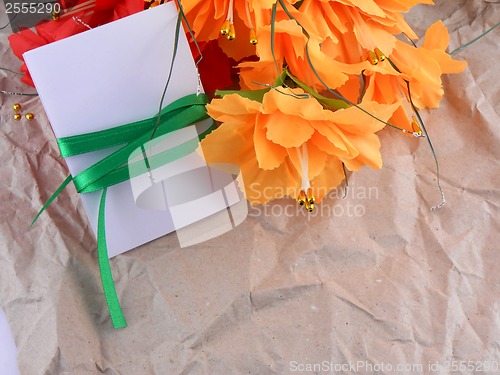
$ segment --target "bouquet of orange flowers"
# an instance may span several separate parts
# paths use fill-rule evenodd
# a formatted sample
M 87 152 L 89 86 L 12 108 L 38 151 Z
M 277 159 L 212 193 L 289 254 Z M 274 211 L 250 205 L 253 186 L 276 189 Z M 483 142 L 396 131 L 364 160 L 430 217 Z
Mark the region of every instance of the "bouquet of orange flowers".
M 239 90 L 215 92 L 217 97 L 206 107 L 210 116 L 222 124 L 201 142 L 202 149 L 208 163 L 235 163 L 241 170 L 242 184 L 246 197 L 252 204 L 260 204 L 286 196 L 292 197 L 311 211 L 324 196 L 346 179 L 349 171 L 356 171 L 366 165 L 377 169 L 382 167 L 378 132 L 387 126 L 417 137 L 426 137 L 432 147 L 418 110 L 438 107 L 443 92 L 441 74 L 458 73 L 465 69 L 467 63 L 453 60 L 445 51 L 449 42 L 449 34 L 441 21 L 435 23 L 427 30 L 423 44 L 416 46 L 417 36 L 401 15 L 418 3 L 433 4 L 430 0 L 219 0 L 181 0 L 182 5 L 195 39 L 200 43 L 217 43 L 226 55 L 238 61 L 236 65 Z

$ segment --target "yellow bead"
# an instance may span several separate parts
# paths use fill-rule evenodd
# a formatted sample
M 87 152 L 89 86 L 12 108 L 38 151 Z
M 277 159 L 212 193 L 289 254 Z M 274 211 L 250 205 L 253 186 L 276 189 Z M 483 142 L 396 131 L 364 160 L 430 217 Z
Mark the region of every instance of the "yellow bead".
M 14 114 L 14 120 L 18 121 L 22 118 L 21 114 Z
M 368 59 L 372 65 L 377 65 L 379 62 L 379 60 L 376 55 L 375 52 L 372 51 L 368 51 Z
M 59 13 L 54 10 L 52 12 L 52 20 L 57 21 L 59 18 Z
M 412 116 L 412 120 L 411 124 L 414 136 L 415 135 L 420 136 L 422 135 L 422 131 L 415 117 L 416 116 Z
M 13 109 L 16 111 L 19 111 L 21 109 L 21 105 L 18 103 L 17 103 L 13 105 Z
M 314 211 L 315 207 L 314 203 L 312 203 L 306 202 L 306 208 L 308 212 L 310 212 Z
M 311 204 L 313 204 L 315 203 L 315 199 L 313 194 L 313 190 L 312 188 L 308 188 L 307 195 L 307 202 Z
M 375 51 L 376 56 L 380 62 L 381 62 L 385 61 L 386 57 L 380 50 L 381 49 L 375 48 L 375 49 L 374 53 Z
M 302 206 L 303 205 L 306 203 L 306 194 L 304 190 L 301 190 L 297 199 L 298 204 Z
M 255 30 L 253 29 L 251 29 L 250 32 L 250 42 L 252 45 L 256 45 L 258 42 L 258 41 Z
M 229 29 L 229 30 L 226 36 L 228 40 L 234 40 L 236 36 L 234 24 L 232 23 L 231 22 Z
M 28 121 L 32 121 L 33 120 L 35 116 L 31 113 L 27 113 L 26 116 L 25 116 Z
M 227 35 L 230 29 L 230 22 L 227 18 L 222 25 L 221 29 L 220 31 L 222 35 Z

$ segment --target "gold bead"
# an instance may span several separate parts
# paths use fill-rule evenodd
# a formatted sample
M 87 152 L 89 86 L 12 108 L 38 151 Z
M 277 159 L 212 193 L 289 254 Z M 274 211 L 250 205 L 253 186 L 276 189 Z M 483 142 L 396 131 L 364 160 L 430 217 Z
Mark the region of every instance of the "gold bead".
M 16 111 L 22 110 L 21 109 L 21 105 L 18 103 L 17 103 L 13 105 L 13 109 Z
M 14 120 L 18 121 L 22 118 L 21 114 L 16 114 L 18 113 L 14 114 Z
M 412 116 L 412 120 L 411 124 L 413 132 L 413 134 L 417 136 L 421 136 L 422 135 L 422 131 L 415 117 L 416 116 Z
M 227 18 L 222 25 L 221 29 L 220 31 L 222 35 L 227 35 L 230 29 L 230 22 Z
M 379 48 L 375 48 L 375 49 L 374 53 L 375 51 L 376 56 L 380 62 L 381 62 L 385 61 L 386 57 L 380 50 Z
M 312 188 L 308 188 L 307 193 L 307 202 L 311 204 L 313 204 L 315 203 L 315 199 L 313 194 L 313 190 Z
M 306 202 L 306 194 L 304 190 L 301 190 L 298 197 L 297 196 L 297 201 L 299 205 L 303 206 Z
M 258 41 L 255 30 L 253 29 L 251 29 L 250 32 L 250 42 L 253 46 L 254 45 L 258 44 Z
M 35 116 L 31 113 L 27 113 L 26 116 L 25 116 L 28 121 L 32 121 L 33 120 Z
M 311 203 L 307 201 L 305 204 L 306 206 L 307 211 L 310 212 L 314 211 L 315 207 L 314 203 Z
M 376 54 L 372 51 L 368 51 L 368 59 L 372 65 L 377 65 L 379 61 Z
M 232 23 L 231 22 L 229 29 L 229 30 L 226 36 L 228 40 L 234 40 L 236 36 L 234 24 Z

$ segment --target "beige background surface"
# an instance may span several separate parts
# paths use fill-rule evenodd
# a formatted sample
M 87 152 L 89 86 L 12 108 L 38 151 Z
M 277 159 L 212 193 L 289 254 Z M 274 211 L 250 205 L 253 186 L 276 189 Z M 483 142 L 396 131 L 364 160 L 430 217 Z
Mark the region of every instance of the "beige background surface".
M 381 134 L 385 167 L 379 171 L 366 169 L 351 178 L 352 192 L 345 200 L 331 196 L 315 216 L 288 214 L 295 210 L 294 202 L 282 200 L 258 211 L 252 210 L 244 223 L 225 235 L 193 247 L 180 250 L 175 233 L 111 260 L 119 297 L 130 326 L 121 330 L 112 329 L 101 288 L 96 257 L 96 242 L 75 189 L 69 186 L 32 229 L 28 227 L 40 205 L 68 174 L 39 100 L 0 95 L 0 205 L 0 306 L 6 311 L 17 345 L 21 374 L 269 374 L 314 373 L 294 371 L 294 365 L 330 363 L 337 366 L 358 363 L 358 373 L 371 373 L 365 363 L 386 367 L 380 373 L 397 373 L 397 364 L 422 366 L 423 373 L 449 373 L 445 361 L 474 361 L 475 370 L 485 369 L 489 360 L 500 367 L 500 217 L 500 68 L 500 28 L 457 55 L 471 64 L 463 74 L 444 78 L 446 95 L 439 109 L 423 113 L 439 157 L 447 203 L 444 209 L 431 213 L 430 207 L 439 202 L 434 163 L 426 142 L 386 129 Z M 419 6 L 407 17 L 419 35 L 433 22 L 442 17 L 452 33 L 451 50 L 500 22 L 500 4 L 490 0 L 437 0 L 435 7 Z M 20 64 L 9 51 L 6 29 L 0 35 L 0 66 L 17 69 Z M 17 101 L 37 116 L 32 123 L 12 121 L 12 104 Z M 27 91 L 10 72 L 0 72 L 0 89 Z M 430 371 L 429 362 L 443 364 L 442 371 Z

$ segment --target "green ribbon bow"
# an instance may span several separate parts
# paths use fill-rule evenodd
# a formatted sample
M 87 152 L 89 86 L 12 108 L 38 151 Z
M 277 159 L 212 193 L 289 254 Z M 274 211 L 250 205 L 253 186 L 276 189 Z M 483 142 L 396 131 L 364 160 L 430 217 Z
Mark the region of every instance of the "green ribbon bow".
M 99 208 L 97 237 L 98 253 L 98 259 L 103 289 L 114 328 L 125 328 L 127 324 L 120 306 L 115 287 L 110 266 L 106 242 L 105 225 L 105 212 L 107 188 L 125 181 L 185 156 L 194 151 L 198 145 L 200 140 L 213 129 L 214 123 L 197 138 L 184 143 L 145 159 L 146 163 L 140 161 L 130 164 L 129 160 L 141 153 L 144 153 L 144 144 L 155 144 L 162 136 L 208 118 L 205 107 L 208 102 L 207 96 L 203 94 L 192 94 L 179 99 L 165 107 L 156 117 L 96 132 L 57 139 L 61 154 L 63 158 L 118 146 L 123 146 L 75 176 L 68 176 L 40 210 L 33 221 L 32 226 L 38 218 L 67 185 L 73 181 L 78 193 L 87 193 L 102 190 Z

